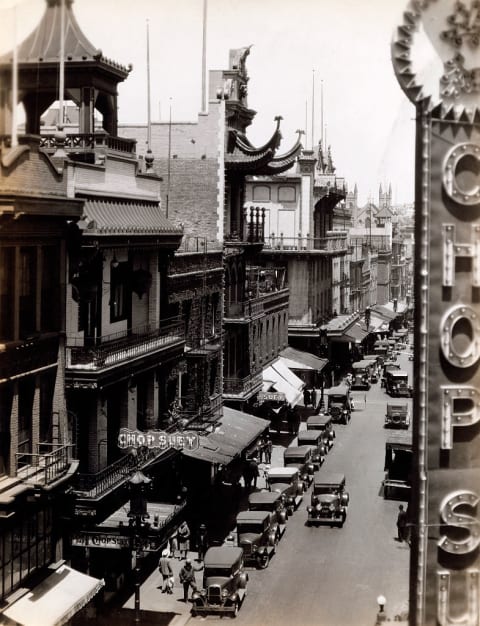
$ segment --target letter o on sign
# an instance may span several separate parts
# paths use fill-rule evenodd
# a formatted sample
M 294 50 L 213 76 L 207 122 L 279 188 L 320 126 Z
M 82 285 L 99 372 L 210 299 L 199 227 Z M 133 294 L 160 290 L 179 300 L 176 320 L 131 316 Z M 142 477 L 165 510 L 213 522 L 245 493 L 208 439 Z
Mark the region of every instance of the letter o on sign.
M 466 368 L 475 364 L 480 357 L 480 347 L 479 343 L 480 335 L 480 328 L 478 315 L 470 306 L 464 305 L 458 305 L 447 311 L 442 320 L 440 330 L 440 343 L 443 354 L 446 360 L 452 365 L 458 368 Z
M 478 185 L 480 165 L 480 149 L 478 145 L 473 143 L 462 143 L 453 147 L 446 156 L 443 168 L 443 185 L 448 196 L 456 202 L 465 206 L 472 206 L 480 203 L 480 185 Z

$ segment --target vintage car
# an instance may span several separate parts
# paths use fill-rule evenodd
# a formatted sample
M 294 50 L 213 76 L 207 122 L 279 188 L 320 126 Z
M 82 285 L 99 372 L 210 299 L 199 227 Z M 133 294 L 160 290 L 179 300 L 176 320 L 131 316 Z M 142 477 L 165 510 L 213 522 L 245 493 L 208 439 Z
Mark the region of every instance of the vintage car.
M 413 393 L 412 387 L 408 385 L 408 376 L 407 371 L 390 369 L 385 372 L 385 391 L 392 397 L 412 397 Z
M 337 422 L 342 422 L 347 425 L 351 418 L 351 401 L 349 387 L 346 385 L 339 385 L 328 389 L 328 412 L 332 417 L 332 421 Z
M 385 427 L 408 428 L 410 423 L 410 417 L 409 408 L 406 403 L 399 404 L 401 403 L 392 404 L 394 403 L 387 403 L 387 408 L 384 425 Z
M 298 468 L 300 477 L 304 484 L 304 490 L 306 490 L 313 480 L 313 476 L 315 469 L 312 457 L 313 455 L 313 446 L 306 445 L 302 446 L 288 446 L 284 452 L 284 467 L 294 467 Z
M 315 473 L 311 498 L 311 504 L 307 508 L 307 525 L 323 523 L 336 524 L 343 526 L 346 518 L 349 501 L 349 495 L 345 490 L 345 476 L 340 473 L 327 473 L 320 471 Z
M 385 466 L 384 464 L 385 476 L 383 482 L 383 494 L 385 499 L 390 498 L 396 498 L 406 500 L 410 498 L 411 482 L 411 476 L 413 465 L 412 435 L 411 430 L 403 432 L 400 432 L 390 435 L 387 440 L 385 446 Z
M 275 525 L 272 521 L 268 511 L 249 511 L 241 511 L 237 516 L 236 520 L 237 526 L 237 540 L 238 544 L 243 550 L 244 560 L 246 564 L 254 564 L 258 567 L 263 569 L 267 567 L 271 558 L 276 550 L 276 546 L 279 540 L 276 530 Z
M 327 452 L 332 448 L 334 441 L 335 433 L 332 422 L 332 416 L 321 413 L 317 415 L 308 416 L 306 423 L 307 430 L 318 430 L 323 432 L 323 443 Z
M 279 493 L 285 495 L 285 503 L 288 515 L 291 515 L 301 502 L 303 498 L 304 484 L 300 479 L 298 469 L 294 467 L 270 467 L 267 471 L 267 483 L 270 491 Z
M 275 531 L 278 540 L 282 537 L 286 529 L 287 513 L 285 503 L 285 496 L 279 493 L 262 490 L 263 491 L 251 493 L 248 500 L 248 506 L 250 511 L 260 511 L 269 513 L 272 527 Z
M 324 431 L 318 430 L 303 430 L 298 432 L 297 440 L 298 446 L 308 446 L 312 447 L 312 462 L 318 470 L 323 464 L 326 453 L 325 447 L 323 443 L 324 435 Z
M 351 386 L 352 389 L 363 390 L 370 390 L 370 376 L 373 365 L 372 361 L 366 360 L 362 360 L 352 364 L 352 372 L 353 378 Z
M 227 613 L 235 618 L 246 594 L 248 576 L 243 567 L 243 551 L 240 547 L 224 546 L 209 548 L 205 554 L 204 563 L 203 588 L 194 592 L 192 596 L 192 614 Z
M 411 361 L 415 360 L 414 359 L 414 354 L 412 353 L 410 354 L 409 355 L 408 360 Z

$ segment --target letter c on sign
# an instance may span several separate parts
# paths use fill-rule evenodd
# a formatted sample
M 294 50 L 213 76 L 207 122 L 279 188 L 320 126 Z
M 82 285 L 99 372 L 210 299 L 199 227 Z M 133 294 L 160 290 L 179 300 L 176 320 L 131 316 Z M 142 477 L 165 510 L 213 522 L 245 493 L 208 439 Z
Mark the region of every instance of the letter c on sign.
M 460 538 L 456 536 L 452 538 L 446 535 L 442 535 L 438 542 L 439 548 L 448 553 L 458 555 L 472 553 L 480 544 L 480 523 L 475 516 L 466 514 L 463 510 L 468 507 L 472 509 L 476 508 L 480 499 L 478 495 L 472 491 L 466 490 L 460 490 L 446 496 L 440 507 L 440 516 L 443 523 L 449 527 L 453 527 L 462 530 L 464 537 Z M 456 510 L 461 507 L 462 513 Z M 458 535 L 458 529 L 455 534 Z
M 455 367 L 460 368 L 467 368 L 475 364 L 480 359 L 480 330 L 479 317 L 474 309 L 467 305 L 456 305 L 448 310 L 442 319 L 440 327 L 440 343 L 443 355 L 448 362 Z

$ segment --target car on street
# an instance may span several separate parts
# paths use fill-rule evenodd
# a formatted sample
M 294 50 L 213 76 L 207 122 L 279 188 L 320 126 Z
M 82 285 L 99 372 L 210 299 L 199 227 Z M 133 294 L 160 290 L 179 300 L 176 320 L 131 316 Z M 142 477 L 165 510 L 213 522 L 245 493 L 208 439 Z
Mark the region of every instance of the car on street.
M 328 389 L 328 413 L 331 415 L 334 422 L 340 422 L 347 424 L 351 418 L 351 400 L 349 387 L 346 385 L 339 385 Z
M 352 372 L 353 378 L 351 386 L 352 390 L 369 390 L 371 385 L 370 384 L 370 375 L 372 366 L 372 361 L 366 360 L 362 360 L 352 364 Z
M 244 570 L 243 559 L 243 550 L 238 547 L 228 546 L 210 547 L 206 553 L 204 559 L 203 585 L 201 590 L 195 591 L 192 596 L 192 615 L 213 613 L 222 614 L 230 614 L 232 618 L 236 616 L 246 594 L 248 575 Z
M 240 512 L 237 516 L 236 520 L 237 528 L 237 538 L 238 546 L 242 548 L 245 564 L 253 564 L 262 569 L 266 568 L 275 552 L 279 538 L 277 534 L 275 523 L 271 519 L 269 511 L 253 511 L 249 510 Z
M 298 468 L 300 477 L 304 484 L 304 490 L 306 490 L 313 480 L 313 476 L 315 469 L 313 459 L 313 446 L 306 445 L 302 446 L 290 446 L 285 449 L 284 454 L 284 467 L 294 467 Z
M 407 403 L 387 403 L 384 427 L 404 428 L 408 428 L 410 423 L 410 415 L 409 408 Z
M 326 453 L 325 447 L 323 443 L 324 431 L 318 430 L 303 430 L 298 432 L 297 441 L 298 446 L 308 446 L 312 447 L 312 461 L 315 466 L 315 469 L 319 469 L 323 465 Z
M 319 414 L 310 416 L 307 418 L 306 425 L 306 430 L 317 430 L 323 432 L 323 443 L 327 452 L 332 448 L 334 442 L 335 434 L 332 416 L 327 414 L 319 413 Z
M 412 352 L 411 354 L 409 354 L 408 360 L 411 361 L 415 360 L 414 359 L 414 356 Z
M 271 525 L 275 532 L 278 540 L 282 537 L 286 529 L 287 513 L 285 503 L 285 496 L 277 492 L 272 492 L 265 490 L 254 492 L 249 495 L 248 502 L 248 507 L 250 511 L 257 511 L 268 512 L 270 516 Z
M 270 491 L 279 493 L 285 495 L 285 503 L 288 515 L 291 515 L 303 500 L 304 484 L 299 475 L 299 470 L 294 467 L 270 467 L 267 471 L 267 483 Z
M 408 383 L 408 373 L 403 370 L 388 369 L 385 374 L 385 391 L 392 397 L 412 397 L 413 393 L 412 387 Z
M 385 444 L 385 461 L 384 468 L 385 474 L 383 482 L 383 494 L 385 499 L 396 498 L 404 500 L 408 500 L 410 496 L 413 464 L 412 433 L 410 429 L 409 431 L 398 432 L 389 436 Z
M 328 473 L 320 471 L 315 473 L 311 498 L 311 503 L 307 508 L 307 525 L 325 523 L 342 526 L 346 519 L 349 500 L 349 495 L 345 488 L 346 481 L 344 473 Z

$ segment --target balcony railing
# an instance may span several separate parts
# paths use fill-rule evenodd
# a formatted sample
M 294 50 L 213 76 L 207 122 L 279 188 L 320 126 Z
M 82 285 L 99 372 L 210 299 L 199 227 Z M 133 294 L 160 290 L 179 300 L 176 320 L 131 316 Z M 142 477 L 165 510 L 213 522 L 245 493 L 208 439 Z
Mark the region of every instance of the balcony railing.
M 139 468 L 164 453 L 164 450 L 157 448 L 137 448 L 135 457 L 131 454 L 127 454 L 98 472 L 93 474 L 87 473 L 81 473 L 77 474 L 74 484 L 74 489 L 81 498 L 97 499 L 126 482 L 130 477 L 133 470 Z M 174 425 L 167 427 L 162 431 L 173 432 L 178 428 Z
M 38 485 L 48 485 L 58 479 L 67 471 L 71 464 L 72 460 L 72 444 L 57 444 L 44 442 L 39 444 L 35 453 L 22 452 L 16 453 L 16 460 L 17 476 L 26 482 Z
M 208 400 L 196 408 L 187 408 L 190 398 L 181 398 L 185 408 L 181 409 L 179 413 L 179 418 L 188 420 L 188 430 L 197 429 L 204 429 L 207 425 L 211 423 L 221 416 L 221 412 L 223 405 L 223 396 L 219 393 L 209 397 Z
M 58 356 L 59 338 L 58 333 L 50 333 L 44 335 L 36 336 L 20 341 L 0 343 L 0 379 L 5 379 L 52 364 L 56 363 Z
M 223 394 L 225 395 L 244 396 L 261 388 L 263 382 L 262 371 L 243 378 L 224 378 L 224 389 Z
M 96 370 L 118 364 L 152 351 L 160 349 L 185 340 L 184 323 L 178 318 L 162 321 L 160 328 L 150 325 L 144 325 L 116 333 L 95 338 L 89 338 L 67 337 L 67 368 L 83 370 Z
M 136 140 L 112 136 L 104 132 L 98 132 L 100 133 L 66 134 L 65 141 L 63 148 L 68 152 L 91 152 L 99 148 L 105 151 L 112 151 L 124 154 L 130 154 L 134 155 L 136 151 Z M 41 136 L 40 147 L 54 151 L 57 147 L 57 145 L 54 134 L 46 134 Z
M 264 300 L 261 296 L 257 298 L 253 298 L 240 302 L 234 302 L 226 303 L 225 308 L 225 319 L 234 319 L 238 320 L 243 319 L 248 319 L 261 316 L 264 312 Z
M 319 251 L 327 253 L 338 252 L 347 252 L 347 233 L 343 231 L 328 231 L 326 237 L 318 238 L 309 236 L 285 237 L 281 232 L 279 237 L 272 233 L 265 241 L 264 249 L 300 252 L 304 251 L 306 252 Z
M 258 207 L 249 207 L 244 209 L 243 220 L 231 223 L 231 233 L 224 238 L 226 243 L 237 242 L 257 244 L 263 244 L 265 237 L 265 209 Z

